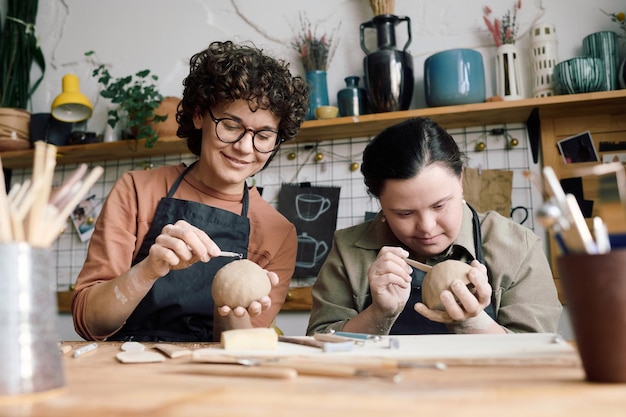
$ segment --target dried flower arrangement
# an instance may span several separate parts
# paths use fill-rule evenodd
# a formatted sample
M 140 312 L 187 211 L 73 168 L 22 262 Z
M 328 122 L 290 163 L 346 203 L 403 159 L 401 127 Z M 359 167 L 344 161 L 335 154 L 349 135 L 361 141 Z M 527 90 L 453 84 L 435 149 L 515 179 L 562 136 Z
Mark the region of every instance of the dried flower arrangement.
M 370 5 L 373 12 L 374 16 L 385 15 L 390 15 L 394 14 L 395 10 L 395 0 L 370 0 Z
M 311 23 L 305 14 L 301 13 L 299 17 L 301 30 L 292 42 L 292 45 L 298 53 L 303 65 L 305 72 L 317 70 L 326 71 L 331 61 L 337 46 L 338 41 L 337 36 L 341 24 L 340 22 L 328 37 L 325 33 L 321 37 L 317 35 L 317 26 L 313 27 Z
M 502 19 L 494 18 L 492 22 L 490 18 L 492 11 L 490 7 L 486 6 L 483 9 L 483 18 L 492 36 L 496 46 L 500 46 L 503 44 L 515 44 L 518 29 L 517 14 L 518 10 L 521 9 L 521 0 L 516 0 L 513 10 L 507 10 Z

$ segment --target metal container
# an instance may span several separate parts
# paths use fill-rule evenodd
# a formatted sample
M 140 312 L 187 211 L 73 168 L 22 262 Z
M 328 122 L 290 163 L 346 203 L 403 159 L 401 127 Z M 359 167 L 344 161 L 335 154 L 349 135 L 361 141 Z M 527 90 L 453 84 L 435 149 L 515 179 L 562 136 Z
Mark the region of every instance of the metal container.
M 58 344 L 57 316 L 58 312 L 55 291 L 56 282 L 50 274 L 50 252 L 45 249 L 34 248 L 24 242 L 0 244 L 0 330 L 0 396 L 34 393 L 59 388 L 65 385 L 62 358 Z

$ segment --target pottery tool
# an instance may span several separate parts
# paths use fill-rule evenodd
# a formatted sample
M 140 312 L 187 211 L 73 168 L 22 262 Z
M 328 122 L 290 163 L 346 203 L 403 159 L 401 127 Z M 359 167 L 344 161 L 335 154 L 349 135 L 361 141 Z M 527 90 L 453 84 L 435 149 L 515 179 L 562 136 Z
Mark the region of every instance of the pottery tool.
M 277 341 L 288 343 L 297 344 L 321 349 L 325 352 L 340 352 L 351 351 L 354 346 L 354 341 L 346 339 L 341 341 L 323 341 L 308 337 L 299 337 L 279 336 Z
M 578 204 L 576 198 L 573 194 L 566 194 L 566 201 L 567 209 L 569 216 L 570 228 L 561 231 L 561 235 L 568 251 L 576 253 L 583 253 L 594 254 L 598 253 L 597 247 Z
M 78 358 L 89 352 L 93 351 L 98 348 L 98 344 L 96 343 L 91 343 L 86 345 L 85 345 L 78 348 L 74 350 L 73 355 L 72 353 L 73 358 Z
M 170 358 L 175 358 L 192 355 L 193 351 L 187 348 L 173 344 L 163 343 L 156 343 L 153 347 L 166 355 Z
M 337 336 L 353 339 L 365 340 L 377 342 L 382 340 L 382 337 L 380 335 L 376 335 L 361 333 L 339 331 L 332 332 Z
M 432 268 L 432 266 L 413 260 L 409 258 L 405 258 L 405 261 L 411 266 L 415 267 L 415 268 L 428 273 Z
M 251 368 L 257 367 L 261 369 L 288 369 L 295 370 L 298 375 L 323 376 L 330 377 L 376 377 L 390 380 L 394 382 L 399 382 L 402 376 L 396 369 L 377 369 L 366 367 L 362 367 L 337 363 L 329 363 L 297 359 L 281 358 L 272 358 L 268 359 L 254 358 L 243 358 L 220 355 L 210 355 L 202 358 L 194 356 L 194 362 L 218 365 L 240 365 Z
M 559 235 L 560 243 L 563 248 L 564 252 L 583 253 L 597 253 L 597 247 L 574 195 L 570 194 L 566 195 L 552 167 L 548 166 L 543 168 L 543 176 L 546 187 L 546 192 L 550 193 L 553 201 L 560 211 L 562 215 L 554 222 L 560 226 L 554 231 Z
M 221 257 L 236 257 L 240 259 L 244 258 L 243 257 L 243 254 L 234 252 L 226 251 L 221 251 L 219 255 Z
M 22 183 L 14 183 L 8 195 L 6 191 L 4 177 L 0 159 L 0 181 L 3 185 L 0 191 L 0 243 L 15 241 L 27 242 L 34 247 L 48 248 L 63 230 L 65 222 L 77 205 L 84 197 L 89 189 L 103 173 L 103 167 L 96 167 L 83 179 L 87 167 L 83 164 L 53 193 L 52 182 L 56 165 L 56 147 L 38 140 L 34 145 L 35 149 L 33 159 L 32 179 L 27 179 Z
M 87 165 L 82 162 L 77 168 L 62 184 L 61 186 L 54 191 L 50 199 L 50 204 L 51 204 L 59 209 L 67 203 L 69 198 L 71 198 L 72 192 L 77 190 L 81 183 L 81 180 L 87 171 Z
M 204 364 L 197 366 L 184 368 L 180 372 L 189 374 L 234 377 L 246 377 L 288 379 L 295 379 L 298 375 L 297 371 L 293 368 L 281 367 L 271 367 L 249 366 L 238 367 L 231 364 Z
M 83 181 L 78 189 L 58 211 L 54 210 L 54 214 L 47 221 L 47 227 L 48 233 L 43 234 L 45 237 L 42 242 L 45 247 L 49 246 L 58 237 L 59 233 L 67 219 L 71 213 L 84 197 L 102 174 L 105 170 L 100 166 L 95 166 Z M 36 244 L 31 241 L 34 246 Z
M 626 234 L 626 172 L 622 162 L 615 162 L 574 169 L 575 175 L 584 176 L 598 176 L 598 197 L 596 201 L 598 215 L 602 218 L 610 234 Z
M 602 254 L 610 252 L 611 248 L 610 240 L 609 236 L 608 229 L 602 218 L 596 215 L 593 219 L 593 229 L 596 245 L 597 245 L 598 253 Z

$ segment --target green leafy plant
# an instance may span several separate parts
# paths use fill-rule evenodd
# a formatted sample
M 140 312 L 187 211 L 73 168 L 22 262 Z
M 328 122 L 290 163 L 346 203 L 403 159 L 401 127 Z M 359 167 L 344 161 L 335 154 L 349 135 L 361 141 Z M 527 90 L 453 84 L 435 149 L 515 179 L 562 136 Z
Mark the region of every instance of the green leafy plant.
M 9 0 L 7 6 L 7 15 L 2 26 L 0 26 L 0 107 L 8 107 L 26 109 L 33 94 L 42 81 L 45 70 L 45 59 L 37 40 L 34 26 L 36 19 L 38 7 L 38 0 Z M 41 75 L 31 86 L 31 69 L 34 62 L 41 70 Z M 0 23 L 3 21 L 2 16 L 0 16 Z
M 156 84 L 159 77 L 146 68 L 134 74 L 118 78 L 114 78 L 104 64 L 100 64 L 92 73 L 102 87 L 100 95 L 118 106 L 108 111 L 108 124 L 113 128 L 124 119 L 126 123 L 125 128 L 128 138 L 146 138 L 146 147 L 152 147 L 158 139 L 158 133 L 153 129 L 155 125 L 167 119 L 168 115 L 155 115 L 154 111 L 159 105 L 163 99 Z M 86 52 L 87 56 L 93 55 L 93 51 Z

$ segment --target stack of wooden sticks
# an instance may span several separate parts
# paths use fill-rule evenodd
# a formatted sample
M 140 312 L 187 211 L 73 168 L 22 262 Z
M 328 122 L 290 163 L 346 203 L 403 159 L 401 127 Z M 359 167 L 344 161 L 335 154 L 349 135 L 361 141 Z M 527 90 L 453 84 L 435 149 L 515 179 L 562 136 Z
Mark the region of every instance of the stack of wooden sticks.
M 2 163 L 0 158 L 0 244 L 12 242 L 28 242 L 32 247 L 49 248 L 63 231 L 67 220 L 71 213 L 102 174 L 104 169 L 99 166 L 94 167 L 87 175 L 88 168 L 86 164 L 82 164 L 59 186 L 54 189 L 52 184 L 56 162 L 57 149 L 54 145 L 38 141 L 35 146 L 32 174 L 32 179 L 27 179 L 22 183 L 15 183 L 6 193 L 4 174 L 2 170 Z

